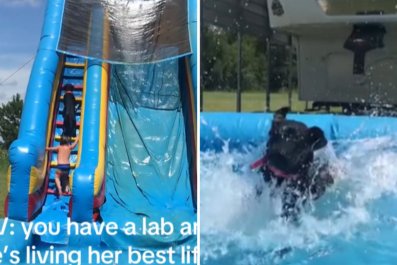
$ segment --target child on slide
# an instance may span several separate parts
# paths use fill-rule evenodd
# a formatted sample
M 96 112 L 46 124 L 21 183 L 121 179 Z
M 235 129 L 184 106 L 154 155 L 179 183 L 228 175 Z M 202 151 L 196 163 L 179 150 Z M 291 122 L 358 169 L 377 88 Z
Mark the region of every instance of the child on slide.
M 55 147 L 47 147 L 46 150 L 49 151 L 53 151 L 58 152 L 57 160 L 58 166 L 57 173 L 56 171 L 55 183 L 59 193 L 59 196 L 62 196 L 63 194 L 61 182 L 61 178 L 67 178 L 69 177 L 70 165 L 70 156 L 71 152 L 76 146 L 78 142 L 79 138 L 77 136 L 75 140 L 72 144 L 68 144 L 70 143 L 70 138 L 68 137 L 62 136 L 61 138 L 60 145 Z M 69 183 L 68 180 L 67 183 Z M 68 184 L 67 187 L 68 189 Z

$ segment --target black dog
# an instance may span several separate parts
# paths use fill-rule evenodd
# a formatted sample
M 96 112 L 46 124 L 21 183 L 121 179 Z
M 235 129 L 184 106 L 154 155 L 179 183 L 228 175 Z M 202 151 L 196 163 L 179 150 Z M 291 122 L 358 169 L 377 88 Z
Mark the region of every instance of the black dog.
M 265 156 L 260 160 L 251 165 L 252 168 L 259 168 L 263 176 L 266 183 L 275 183 L 275 187 L 283 187 L 282 194 L 282 216 L 288 219 L 292 219 L 296 220 L 300 211 L 300 203 L 305 203 L 308 198 L 318 199 L 324 193 L 327 187 L 333 184 L 333 178 L 330 173 L 327 165 L 323 165 L 315 171 L 313 164 L 314 160 L 314 151 L 321 149 L 327 145 L 327 141 L 322 130 L 317 127 L 313 127 L 309 128 L 304 124 L 300 122 L 286 119 L 289 108 L 282 108 L 275 113 L 271 128 L 269 134 L 269 139 L 267 143 Z
M 64 119 L 63 128 L 63 136 L 70 137 L 76 137 L 76 101 L 73 93 L 74 87 L 73 85 L 69 84 L 68 84 L 64 86 L 65 93 L 63 99 L 64 108 L 63 109 L 63 121 Z

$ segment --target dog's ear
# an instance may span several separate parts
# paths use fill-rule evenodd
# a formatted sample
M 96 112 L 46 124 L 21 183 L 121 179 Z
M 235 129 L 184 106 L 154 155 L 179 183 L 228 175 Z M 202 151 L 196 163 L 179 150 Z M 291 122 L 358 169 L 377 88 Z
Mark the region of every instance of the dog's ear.
M 326 146 L 327 144 L 327 139 L 326 139 L 323 131 L 318 127 L 310 127 L 307 133 L 307 137 L 308 143 L 312 146 L 312 150 L 314 151 L 322 148 Z
M 284 107 L 282 108 L 281 108 L 274 113 L 273 119 L 270 131 L 269 130 L 269 135 L 272 135 L 277 134 L 277 129 L 281 123 L 281 122 L 285 120 L 287 114 L 290 110 L 290 108 L 288 107 Z
M 287 114 L 290 110 L 290 108 L 288 107 L 284 107 L 282 108 L 281 108 L 274 113 L 273 121 L 275 122 L 279 122 L 285 120 Z

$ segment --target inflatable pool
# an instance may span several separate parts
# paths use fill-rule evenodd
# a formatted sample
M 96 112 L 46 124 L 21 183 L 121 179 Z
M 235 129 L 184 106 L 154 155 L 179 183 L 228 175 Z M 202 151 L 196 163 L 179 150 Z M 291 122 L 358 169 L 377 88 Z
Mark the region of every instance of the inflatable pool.
M 288 224 L 279 218 L 277 214 L 280 208 L 280 200 L 270 196 L 270 191 L 265 187 L 264 195 L 259 198 L 255 195 L 257 185 L 264 185 L 261 176 L 249 169 L 249 165 L 263 154 L 273 114 L 202 113 L 201 118 L 200 152 L 201 165 L 201 264 L 299 264 L 322 265 L 326 264 L 373 265 L 382 264 L 393 265 L 397 260 L 395 239 L 397 235 L 397 150 L 397 119 L 386 117 L 293 114 L 289 114 L 286 118 L 300 120 L 310 126 L 318 126 L 323 129 L 330 142 L 323 152 L 336 168 L 337 182 L 318 200 L 306 206 L 299 225 Z

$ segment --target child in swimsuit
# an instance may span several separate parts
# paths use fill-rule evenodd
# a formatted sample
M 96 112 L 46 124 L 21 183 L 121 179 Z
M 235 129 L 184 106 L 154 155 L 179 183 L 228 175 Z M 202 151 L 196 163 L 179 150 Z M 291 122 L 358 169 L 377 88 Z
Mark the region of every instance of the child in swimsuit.
M 58 167 L 57 173 L 56 171 L 55 183 L 58 190 L 60 196 L 64 195 L 63 194 L 62 192 L 61 177 L 67 177 L 69 176 L 70 166 L 70 160 L 69 162 L 71 152 L 76 146 L 78 142 L 78 137 L 76 137 L 76 140 L 71 144 L 69 144 L 69 138 L 64 136 L 61 137 L 60 145 L 56 147 L 47 147 L 46 150 L 49 151 L 54 151 L 58 152 L 57 160 L 58 164 L 57 169 Z

